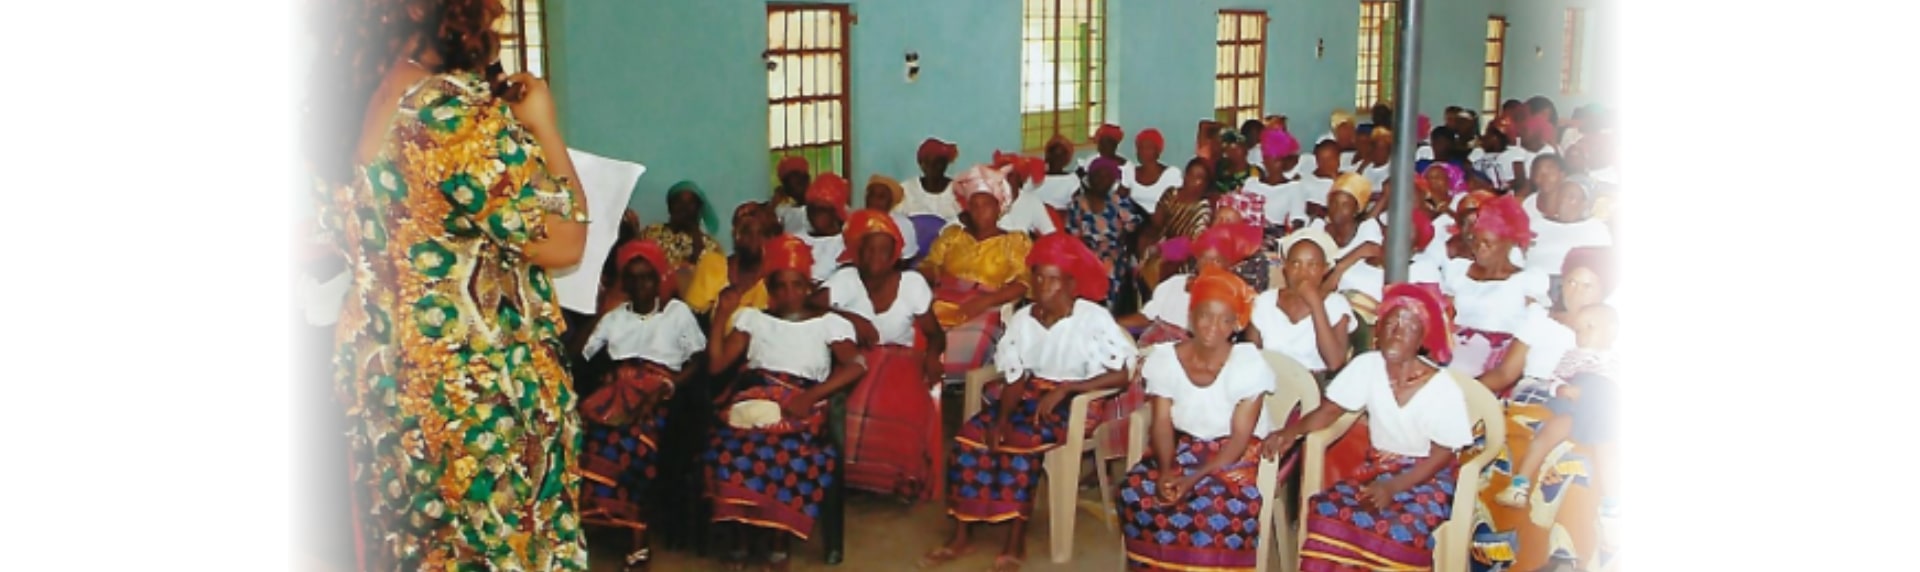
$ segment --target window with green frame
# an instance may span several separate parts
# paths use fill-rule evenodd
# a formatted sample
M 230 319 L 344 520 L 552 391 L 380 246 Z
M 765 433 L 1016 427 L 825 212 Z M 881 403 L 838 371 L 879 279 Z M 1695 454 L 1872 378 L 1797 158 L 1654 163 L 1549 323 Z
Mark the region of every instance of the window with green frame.
M 1021 58 L 1021 95 L 1022 149 L 1028 152 L 1037 152 L 1057 133 L 1065 136 L 1078 145 L 1090 143 L 1093 131 L 1105 120 L 1105 0 L 1023 0 Z
M 847 5 L 771 4 L 767 6 L 768 37 L 766 57 L 769 63 L 768 86 L 769 178 L 774 179 L 778 162 L 793 155 L 806 159 L 811 173 L 833 172 L 845 176 L 850 170 L 850 95 L 846 79 L 849 62 L 848 36 L 849 14 Z

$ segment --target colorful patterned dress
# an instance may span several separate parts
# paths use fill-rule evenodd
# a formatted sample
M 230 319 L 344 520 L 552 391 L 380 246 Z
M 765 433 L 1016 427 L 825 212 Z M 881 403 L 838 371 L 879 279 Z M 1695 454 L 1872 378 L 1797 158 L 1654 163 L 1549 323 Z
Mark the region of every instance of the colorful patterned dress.
M 335 234 L 354 271 L 353 287 L 336 327 L 335 381 L 356 421 L 349 436 L 357 534 L 365 570 L 477 569 L 586 570 L 587 558 L 576 509 L 579 420 L 560 342 L 563 321 L 547 271 L 528 262 L 523 249 L 545 236 L 544 215 L 570 211 L 573 196 L 548 172 L 540 149 L 476 73 L 451 73 L 427 78 L 406 91 L 379 155 L 359 169 L 360 179 L 329 196 L 324 226 Z
M 1025 262 L 1034 242 L 1026 233 L 1011 232 L 979 241 L 960 224 L 944 228 L 919 266 L 922 273 L 939 277 L 934 289 L 933 313 L 946 332 L 947 348 L 944 360 L 948 382 L 963 378 L 965 374 L 992 359 L 993 350 L 1004 329 L 998 309 L 964 320 L 957 311 L 962 303 L 974 297 L 987 295 L 1016 283 L 1027 284 L 1029 271 Z
M 1066 232 L 1080 239 L 1110 270 L 1107 301 L 1118 305 L 1127 303 L 1122 291 L 1136 278 L 1135 261 L 1128 243 L 1143 222 L 1140 212 L 1129 198 L 1110 195 L 1103 208 L 1095 209 L 1085 194 L 1077 195 L 1065 213 Z
M 652 240 L 659 244 L 665 252 L 670 264 L 692 267 L 697 265 L 700 259 L 694 250 L 694 235 L 681 233 L 665 224 L 656 224 L 647 227 L 640 232 L 639 239 Z M 704 247 L 699 254 L 703 255 L 708 252 L 720 252 L 723 243 L 710 234 L 702 232 L 701 236 L 704 240 Z
M 1599 535 L 1599 494 L 1591 485 L 1590 448 L 1571 439 L 1549 453 L 1537 474 L 1527 476 L 1538 486 L 1526 508 L 1505 507 L 1494 500 L 1511 483 L 1514 469 L 1530 450 L 1536 431 L 1554 416 L 1547 404 L 1552 398 L 1547 380 L 1526 377 L 1517 384 L 1511 397 L 1503 402 L 1508 425 L 1506 447 L 1489 465 L 1489 473 L 1480 492 L 1470 557 L 1471 568 L 1478 572 L 1539 569 L 1553 561 L 1577 562 L 1584 568 L 1600 568 L 1614 555 L 1601 550 Z
M 1261 539 L 1258 518 L 1264 503 L 1257 484 L 1259 441 L 1272 428 L 1263 405 L 1260 421 L 1247 437 L 1246 446 L 1235 460 L 1196 481 L 1192 492 L 1176 503 L 1165 503 L 1157 496 L 1163 471 L 1156 454 L 1150 453 L 1125 476 L 1120 493 L 1122 530 L 1129 570 L 1252 570 L 1256 568 L 1258 543 Z M 1249 344 L 1238 344 L 1221 371 L 1207 387 L 1194 386 L 1169 343 L 1154 347 L 1142 367 L 1149 394 L 1171 400 L 1175 448 L 1172 457 L 1181 475 L 1189 475 L 1221 452 L 1231 438 L 1233 409 L 1249 399 L 1259 399 L 1274 388 L 1274 375 L 1257 349 Z
M 1178 258 L 1182 264 L 1186 261 L 1186 250 L 1194 240 L 1210 226 L 1214 209 L 1211 201 L 1203 197 L 1187 200 L 1180 198 L 1177 187 L 1161 197 L 1156 207 L 1156 213 L 1166 212 L 1165 225 L 1160 228 L 1159 247 L 1150 250 L 1140 263 L 1140 272 L 1150 290 L 1169 277 L 1180 272 L 1180 265 L 1168 263 L 1166 249 L 1172 248 L 1182 253 Z

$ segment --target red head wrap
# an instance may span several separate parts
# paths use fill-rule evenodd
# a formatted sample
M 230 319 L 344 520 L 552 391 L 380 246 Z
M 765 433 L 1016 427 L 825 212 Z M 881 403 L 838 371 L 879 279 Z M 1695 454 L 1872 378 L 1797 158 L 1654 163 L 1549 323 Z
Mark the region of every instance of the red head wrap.
M 1538 140 L 1546 144 L 1552 144 L 1557 138 L 1556 128 L 1545 114 L 1537 114 L 1528 116 L 1523 126 L 1521 136 L 1523 140 Z
M 1193 242 L 1190 252 L 1197 254 L 1211 250 L 1217 252 L 1230 264 L 1236 264 L 1251 256 L 1259 250 L 1264 233 L 1260 227 L 1249 223 L 1239 224 L 1219 224 L 1209 227 Z
M 1124 132 L 1118 125 L 1110 124 L 1103 124 L 1097 128 L 1094 135 L 1095 140 L 1111 139 L 1117 142 L 1124 139 Z
M 1419 251 L 1427 249 L 1434 237 L 1436 232 L 1433 225 L 1432 215 L 1424 209 L 1412 209 L 1412 228 L 1414 232 L 1414 250 Z
M 851 191 L 848 182 L 836 174 L 829 172 L 822 174 L 813 180 L 806 192 L 805 197 L 808 204 L 819 204 L 836 209 L 840 219 L 844 221 L 848 214 L 848 207 L 851 197 Z
M 1076 285 L 1075 296 L 1095 302 L 1105 301 L 1108 292 L 1110 272 L 1098 258 L 1079 238 L 1065 232 L 1057 232 L 1043 236 L 1035 241 L 1026 261 L 1029 267 L 1054 266 L 1074 278 Z
M 1138 133 L 1135 139 L 1137 148 L 1151 148 L 1164 151 L 1165 147 L 1165 142 L 1163 134 L 1159 130 L 1150 128 L 1142 131 Z
M 668 262 L 665 252 L 654 240 L 631 240 L 621 245 L 615 252 L 616 272 L 624 277 L 626 267 L 636 259 L 645 260 L 660 276 L 661 291 L 663 295 L 671 292 L 674 282 L 671 275 L 674 269 Z
M 1518 246 L 1530 245 L 1534 237 L 1530 229 L 1529 218 L 1518 200 L 1510 195 L 1500 195 L 1481 204 L 1473 226 L 1476 232 L 1484 230 L 1509 241 Z
M 842 239 L 845 244 L 844 250 L 839 259 L 840 263 L 852 261 L 866 236 L 873 233 L 880 233 L 892 237 L 894 241 L 894 254 L 897 259 L 903 251 L 904 240 L 897 224 L 889 213 L 868 209 L 862 209 L 851 214 L 842 233 Z
M 916 155 L 918 161 L 928 161 L 938 158 L 944 158 L 950 165 L 957 157 L 958 149 L 956 145 L 934 138 L 927 138 L 920 146 Z
M 1201 269 L 1199 273 L 1189 284 L 1190 303 L 1189 312 L 1194 312 L 1203 303 L 1209 301 L 1225 302 L 1235 315 L 1238 328 L 1245 328 L 1250 322 L 1253 300 L 1257 293 L 1235 274 L 1213 266 L 1206 266 Z
M 812 248 L 798 237 L 790 234 L 781 234 L 768 241 L 763 252 L 763 276 L 770 276 L 777 271 L 792 270 L 811 277 L 812 269 L 814 263 Z
M 791 173 L 808 173 L 811 167 L 805 158 L 798 156 L 789 156 L 782 159 L 778 164 L 776 168 L 776 174 L 778 178 L 784 180 L 787 175 Z
M 1424 326 L 1424 331 L 1421 346 L 1426 349 L 1430 358 L 1442 365 L 1448 364 L 1451 360 L 1453 334 L 1444 296 L 1440 292 L 1437 285 L 1431 284 L 1396 283 L 1387 286 L 1383 293 L 1383 300 L 1378 307 L 1377 315 L 1383 321 L 1393 312 L 1404 309 L 1418 314 Z

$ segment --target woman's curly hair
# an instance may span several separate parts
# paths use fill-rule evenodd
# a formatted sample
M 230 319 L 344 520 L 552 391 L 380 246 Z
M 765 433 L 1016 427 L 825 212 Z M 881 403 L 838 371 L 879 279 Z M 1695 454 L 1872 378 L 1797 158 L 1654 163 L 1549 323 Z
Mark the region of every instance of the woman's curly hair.
M 425 48 L 433 48 L 440 60 L 434 72 L 467 71 L 484 73 L 497 56 L 501 41 L 493 26 L 506 12 L 501 0 L 306 0 L 308 32 L 315 43 L 314 61 L 309 62 L 309 91 L 301 107 L 306 158 L 316 174 L 337 184 L 350 179 L 361 128 L 370 98 L 412 37 L 420 33 Z M 417 22 L 411 15 L 416 9 L 422 16 Z

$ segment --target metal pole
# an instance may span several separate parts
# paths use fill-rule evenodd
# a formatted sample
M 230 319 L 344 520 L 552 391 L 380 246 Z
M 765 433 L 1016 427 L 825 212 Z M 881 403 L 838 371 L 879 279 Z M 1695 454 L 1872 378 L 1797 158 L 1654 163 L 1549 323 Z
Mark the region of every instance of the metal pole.
M 1394 138 L 1390 168 L 1392 184 L 1385 252 L 1385 277 L 1388 284 L 1406 282 L 1409 275 L 1408 268 L 1412 253 L 1411 209 L 1415 208 L 1414 183 L 1415 142 L 1425 134 L 1416 134 L 1418 113 L 1417 94 L 1420 72 L 1421 19 L 1424 11 L 1424 0 L 1401 0 L 1397 2 L 1400 13 L 1399 24 L 1404 30 L 1402 41 L 1398 47 L 1400 67 L 1395 77 Z

